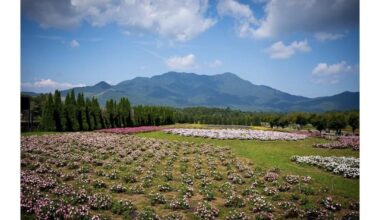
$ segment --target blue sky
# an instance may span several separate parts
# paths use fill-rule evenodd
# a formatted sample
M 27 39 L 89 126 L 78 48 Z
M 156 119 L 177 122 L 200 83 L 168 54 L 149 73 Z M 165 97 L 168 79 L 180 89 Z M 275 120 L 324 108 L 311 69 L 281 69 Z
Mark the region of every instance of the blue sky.
M 182 1 L 166 0 L 144 0 L 140 1 L 96 0 L 89 1 L 69 0 L 56 1 L 46 0 L 22 0 L 21 23 L 21 86 L 23 91 L 45 92 L 77 86 L 92 85 L 104 80 L 112 84 L 140 76 L 152 76 L 171 71 L 191 72 L 210 75 L 231 72 L 255 84 L 266 85 L 292 94 L 313 97 L 331 95 L 346 91 L 359 91 L 359 2 L 355 0 L 318 0 L 314 1 L 296 0 L 283 1 L 265 0 L 238 1 L 234 0 L 207 1 L 203 0 Z

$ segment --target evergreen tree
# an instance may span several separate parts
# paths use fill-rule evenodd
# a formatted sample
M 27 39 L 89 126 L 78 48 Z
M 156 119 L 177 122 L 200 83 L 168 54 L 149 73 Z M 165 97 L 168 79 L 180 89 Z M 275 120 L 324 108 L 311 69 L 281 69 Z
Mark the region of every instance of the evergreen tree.
M 105 123 L 103 119 L 103 115 L 99 104 L 96 98 L 94 96 L 92 99 L 92 106 L 93 110 L 92 114 L 94 123 L 94 129 L 106 128 Z
M 78 96 L 76 104 L 76 112 L 77 120 L 79 125 L 79 129 L 80 131 L 84 131 L 88 130 L 88 125 L 86 117 L 86 110 L 84 97 L 83 93 L 79 93 Z
M 63 125 L 64 125 L 63 108 L 61 97 L 61 95 L 59 91 L 57 90 L 55 90 L 54 99 L 54 118 L 56 131 L 62 131 L 64 130 Z
M 74 90 L 72 90 L 66 95 L 65 102 L 64 110 L 65 122 L 65 130 L 70 131 L 77 131 L 79 128 L 78 119 L 77 121 L 76 112 L 76 103 Z
M 106 102 L 106 110 L 108 122 L 110 127 L 114 128 L 116 126 L 115 121 L 116 123 L 115 105 L 114 107 L 115 103 L 112 98 Z
M 86 98 L 85 105 L 85 109 L 86 121 L 88 126 L 88 130 L 92 130 L 96 129 L 96 128 L 93 115 L 95 113 L 93 113 L 94 111 L 91 100 L 88 98 Z
M 50 92 L 45 103 L 42 114 L 41 127 L 43 130 L 48 131 L 53 131 L 55 130 L 54 111 L 54 103 L 53 98 L 51 93 Z

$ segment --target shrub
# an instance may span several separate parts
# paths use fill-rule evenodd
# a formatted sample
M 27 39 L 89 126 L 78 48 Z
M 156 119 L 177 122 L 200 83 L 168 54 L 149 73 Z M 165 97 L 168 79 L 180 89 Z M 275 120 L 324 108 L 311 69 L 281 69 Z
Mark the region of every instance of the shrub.
M 270 212 L 272 211 L 272 207 L 271 203 L 267 202 L 263 196 L 251 196 L 249 199 L 249 201 L 251 205 L 251 210 L 256 213 L 259 212 L 263 211 Z
M 127 183 L 133 183 L 137 182 L 137 181 L 136 177 L 132 174 L 130 173 L 128 173 L 123 176 L 123 180 Z
M 95 210 L 100 209 L 108 210 L 111 206 L 112 202 L 111 203 L 111 199 L 109 195 L 99 194 L 95 194 L 89 197 L 89 204 L 91 208 Z
M 181 220 L 185 218 L 181 215 L 182 214 L 177 213 L 172 213 L 168 215 L 163 218 L 165 220 Z
M 185 184 L 181 184 L 183 185 L 179 188 L 181 189 L 179 190 L 181 195 L 185 196 L 190 198 L 190 197 L 194 195 L 194 190 L 192 186 L 189 186 Z
M 117 185 L 114 185 L 111 187 L 111 191 L 117 193 L 122 193 L 126 192 L 127 189 L 122 185 L 120 184 L 115 184 Z
M 238 174 L 232 173 L 228 175 L 228 179 L 229 179 L 231 183 L 235 184 L 239 184 L 240 185 L 245 183 L 244 179 Z
M 128 188 L 128 193 L 131 194 L 143 194 L 145 193 L 145 189 L 143 188 L 141 184 L 137 184 L 139 185 L 132 186 Z
M 288 182 L 288 183 L 293 185 L 299 183 L 299 181 L 300 177 L 297 175 L 287 175 L 285 178 L 286 182 Z
M 162 175 L 164 180 L 165 181 L 169 181 L 173 180 L 173 176 L 171 171 L 164 171 Z
M 160 193 L 151 193 L 149 196 L 150 201 L 151 205 L 161 204 L 165 204 L 166 202 L 166 200 L 164 196 Z
M 170 186 L 171 185 L 166 183 L 162 185 L 160 185 L 158 186 L 158 190 L 161 192 L 169 192 L 173 190 L 174 189 Z
M 219 211 L 218 209 L 211 206 L 208 202 L 204 201 L 197 204 L 199 205 L 196 207 L 195 214 L 200 218 L 206 220 L 212 220 L 219 216 Z
M 118 201 L 113 203 L 112 206 L 111 211 L 115 214 L 126 216 L 130 216 L 134 214 L 136 210 L 136 208 L 130 200 L 120 200 Z
M 155 213 L 155 211 L 151 208 L 146 207 L 143 211 L 138 214 L 137 219 L 140 220 L 160 220 L 159 216 Z
M 264 176 L 264 180 L 268 182 L 273 182 L 277 180 L 278 178 L 278 174 L 274 172 L 269 172 Z
M 200 191 L 203 196 L 204 196 L 203 199 L 210 201 L 215 199 L 215 193 L 212 186 L 211 185 L 207 185 L 203 187 L 202 187 Z
M 189 209 L 190 207 L 190 205 L 188 199 L 185 197 L 180 197 L 182 198 L 172 200 L 171 202 L 170 200 L 169 207 L 174 210 L 181 209 Z
M 233 210 L 232 212 L 231 210 L 226 218 L 226 220 L 248 220 L 248 218 L 244 212 L 240 212 L 236 210 Z
M 103 188 L 107 188 L 107 187 L 106 183 L 100 180 L 95 180 L 93 183 L 94 188 L 98 189 Z
M 218 181 L 223 180 L 223 177 L 221 173 L 216 171 L 212 171 L 211 176 L 212 176 L 214 180 Z
M 291 186 L 287 183 L 283 183 L 285 184 L 282 184 L 278 186 L 278 190 L 281 192 L 285 192 L 290 190 L 291 188 Z
M 243 198 L 235 193 L 232 193 L 225 201 L 224 205 L 227 207 L 229 207 L 240 208 L 245 206 L 245 203 Z
M 337 203 L 334 202 L 332 198 L 333 197 L 327 197 L 324 199 L 322 199 L 321 204 L 325 206 L 328 210 L 335 211 L 337 211 L 341 209 L 341 204 Z

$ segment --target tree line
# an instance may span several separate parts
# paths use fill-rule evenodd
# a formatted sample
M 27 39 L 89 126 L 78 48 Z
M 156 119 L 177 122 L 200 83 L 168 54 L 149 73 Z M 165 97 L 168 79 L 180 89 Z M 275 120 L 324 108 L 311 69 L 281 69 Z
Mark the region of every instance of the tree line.
M 62 102 L 61 92 L 56 90 L 54 95 L 50 93 L 34 99 L 35 108 L 41 111 L 40 122 L 40 130 L 49 131 L 88 131 L 107 128 L 126 127 L 149 125 L 157 125 L 155 126 L 170 124 L 174 123 L 174 110 L 168 107 L 152 106 L 139 106 L 133 107 L 127 98 L 123 97 L 118 101 L 111 99 L 107 100 L 104 108 L 101 107 L 98 101 L 95 97 L 89 98 L 85 98 L 82 92 L 76 96 L 74 90 L 69 91 Z M 42 105 L 42 107 L 37 107 Z
M 303 128 L 305 125 L 310 124 L 317 130 L 321 132 L 325 130 L 333 130 L 337 134 L 341 134 L 343 129 L 344 129 L 349 125 L 353 134 L 359 127 L 359 111 L 348 111 L 346 112 L 334 112 L 314 113 L 310 113 L 298 112 L 292 113 L 271 115 L 267 120 L 270 127 L 279 127 L 283 128 L 287 127 L 291 124 L 295 124 L 299 128 Z
M 257 126 L 264 125 L 273 128 L 285 128 L 290 126 L 301 129 L 307 125 L 311 125 L 317 130 L 321 132 L 325 130 L 332 130 L 339 134 L 349 125 L 354 133 L 359 127 L 359 111 L 331 112 L 318 113 L 296 112 L 282 113 L 270 112 L 245 112 L 240 110 L 200 107 L 177 108 L 158 106 L 132 106 L 128 98 L 124 97 L 117 101 L 112 99 L 107 100 L 104 107 L 101 107 L 98 101 L 95 97 L 89 98 L 80 93 L 76 96 L 74 90 L 69 91 L 64 100 L 62 100 L 60 91 L 56 90 L 53 96 L 51 93 L 32 98 L 32 105 L 36 116 L 40 118 L 40 130 L 53 131 L 87 131 L 108 128 L 158 125 L 164 125 L 176 123 L 193 123 L 223 125 L 236 125 Z
M 291 126 L 301 129 L 306 125 L 310 124 L 317 130 L 321 132 L 325 130 L 332 130 L 341 135 L 343 129 L 349 125 L 351 127 L 353 134 L 359 127 L 359 111 L 330 112 L 318 113 L 296 112 L 283 113 L 269 112 L 246 112 L 237 110 L 233 110 L 229 108 L 223 109 L 217 108 L 195 107 L 191 108 L 177 109 L 175 112 L 175 120 L 179 123 L 193 123 L 225 125 L 234 125 L 257 126 L 265 125 L 274 128 L 285 128 Z

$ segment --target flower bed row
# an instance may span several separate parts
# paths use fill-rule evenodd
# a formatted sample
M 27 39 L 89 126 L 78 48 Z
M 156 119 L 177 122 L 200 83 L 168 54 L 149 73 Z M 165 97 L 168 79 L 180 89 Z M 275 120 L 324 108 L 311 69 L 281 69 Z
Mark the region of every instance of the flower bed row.
M 227 147 L 218 147 L 208 144 L 194 143 L 143 138 L 132 135 L 120 135 L 109 133 L 85 132 L 38 136 L 21 137 L 21 209 L 22 219 L 133 219 L 141 220 L 152 219 L 168 220 L 173 219 L 272 219 L 325 219 L 329 217 L 338 219 L 358 216 L 358 206 L 339 205 L 358 201 L 347 198 L 332 197 L 328 190 L 316 188 L 311 177 L 286 174 L 276 167 L 267 171 L 255 166 L 248 160 L 238 157 Z
M 314 144 L 313 147 L 320 148 L 339 149 L 343 149 L 352 148 L 352 150 L 354 150 L 358 151 L 359 149 L 359 136 L 341 136 L 343 137 L 338 137 L 334 142 L 321 144 Z
M 143 126 L 139 127 L 132 127 L 120 128 L 116 128 L 102 129 L 97 131 L 108 133 L 124 134 L 128 134 L 145 132 L 149 132 L 161 130 L 164 128 L 157 126 Z
M 333 157 L 311 156 L 293 156 L 292 155 L 291 160 L 297 163 L 303 163 L 319 167 L 324 169 L 335 174 L 342 175 L 347 178 L 358 178 L 359 176 L 359 158 L 345 157 Z
M 271 140 L 285 140 L 290 141 L 306 139 L 307 135 L 302 134 L 288 133 L 284 132 L 268 131 L 257 130 L 241 129 L 168 129 L 164 131 L 167 133 L 175 134 L 183 136 L 189 136 L 210 138 L 217 139 L 229 139 L 252 140 L 264 140 L 262 141 Z

